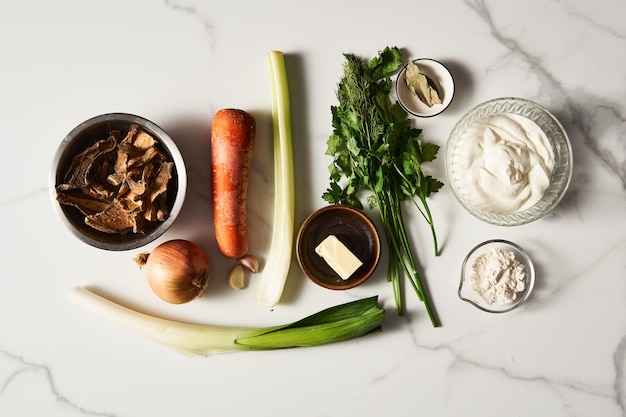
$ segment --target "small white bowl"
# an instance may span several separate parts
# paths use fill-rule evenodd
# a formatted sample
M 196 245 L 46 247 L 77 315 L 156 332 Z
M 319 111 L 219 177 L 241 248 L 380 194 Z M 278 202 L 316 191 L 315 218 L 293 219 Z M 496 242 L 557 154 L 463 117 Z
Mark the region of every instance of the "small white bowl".
M 483 242 L 473 248 L 464 259 L 461 271 L 460 283 L 458 291 L 458 295 L 460 299 L 471 304 L 481 310 L 492 313 L 502 313 L 510 311 L 518 307 L 528 299 L 533 289 L 535 281 L 535 272 L 533 262 L 523 249 L 515 243 L 500 239 L 496 239 Z M 513 252 L 516 260 L 524 266 L 525 278 L 525 286 L 524 290 L 517 293 L 515 299 L 508 303 L 502 304 L 490 303 L 480 294 L 474 290 L 471 279 L 472 273 L 472 266 L 478 257 L 490 251 L 495 248 L 499 248 L 505 251 Z
M 406 82 L 406 64 L 401 70 L 396 80 L 396 94 L 399 102 L 403 109 L 415 116 L 420 117 L 430 117 L 435 116 L 443 112 L 450 104 L 454 96 L 455 88 L 454 80 L 449 70 L 441 62 L 428 58 L 420 58 L 412 61 L 419 66 L 421 72 L 433 81 L 442 100 L 443 104 L 436 104 L 431 107 L 429 107 L 410 91 Z

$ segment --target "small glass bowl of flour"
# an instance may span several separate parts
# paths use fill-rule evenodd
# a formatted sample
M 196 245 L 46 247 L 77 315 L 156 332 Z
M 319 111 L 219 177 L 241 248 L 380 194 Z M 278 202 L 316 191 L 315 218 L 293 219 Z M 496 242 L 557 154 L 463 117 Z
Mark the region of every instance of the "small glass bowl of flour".
M 522 248 L 511 242 L 499 239 L 494 239 L 482 243 L 473 248 L 466 257 L 462 265 L 461 278 L 458 294 L 461 299 L 484 311 L 495 313 L 501 313 L 513 310 L 524 302 L 529 297 L 534 285 L 535 273 L 532 261 Z

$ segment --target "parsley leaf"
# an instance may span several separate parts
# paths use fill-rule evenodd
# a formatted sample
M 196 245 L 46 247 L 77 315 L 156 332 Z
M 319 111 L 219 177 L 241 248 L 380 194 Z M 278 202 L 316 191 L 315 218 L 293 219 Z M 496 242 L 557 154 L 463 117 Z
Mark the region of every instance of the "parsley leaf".
M 433 326 L 438 324 L 421 282 L 404 223 L 401 203 L 405 200 L 411 200 L 430 226 L 434 243 L 435 255 L 439 254 L 435 230 L 427 199 L 442 187 L 443 183 L 422 171 L 422 164 L 435 160 L 440 146 L 419 140 L 422 130 L 413 127 L 406 111 L 396 102 L 391 102 L 390 95 L 393 84 L 391 78 L 403 65 L 402 55 L 397 47 L 387 47 L 368 63 L 353 54 L 344 54 L 343 74 L 338 84 L 336 94 L 339 105 L 331 106 L 333 132 L 328 139 L 326 154 L 334 158 L 329 167 L 330 186 L 322 197 L 331 204 L 347 204 L 357 208 L 363 207 L 359 197 L 360 190 L 369 190 L 368 205 L 378 208 L 385 231 L 390 252 L 390 264 L 387 278 L 392 282 L 398 313 L 403 313 L 401 275 L 405 273 L 418 296 L 424 302 Z

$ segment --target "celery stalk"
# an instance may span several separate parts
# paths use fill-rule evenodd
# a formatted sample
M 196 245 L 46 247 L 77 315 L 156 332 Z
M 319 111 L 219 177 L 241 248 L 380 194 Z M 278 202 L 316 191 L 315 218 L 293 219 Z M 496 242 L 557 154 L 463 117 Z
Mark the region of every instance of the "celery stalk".
M 265 350 L 316 346 L 348 340 L 379 331 L 386 312 L 377 303 L 377 297 L 370 297 L 328 308 L 291 324 L 261 328 L 231 327 L 184 323 L 151 316 L 120 305 L 96 294 L 82 287 L 75 287 L 70 290 L 68 299 L 70 303 L 97 314 L 114 322 L 163 346 L 188 356 L 207 356 L 212 354 L 237 351 Z
M 264 305 L 272 309 L 280 301 L 291 265 L 294 240 L 294 210 L 295 203 L 294 176 L 290 105 L 288 83 L 283 53 L 279 51 L 270 51 L 267 56 L 271 80 L 272 98 L 273 134 L 274 158 L 274 181 L 275 185 L 273 227 L 268 260 L 255 290 L 254 299 L 257 303 Z

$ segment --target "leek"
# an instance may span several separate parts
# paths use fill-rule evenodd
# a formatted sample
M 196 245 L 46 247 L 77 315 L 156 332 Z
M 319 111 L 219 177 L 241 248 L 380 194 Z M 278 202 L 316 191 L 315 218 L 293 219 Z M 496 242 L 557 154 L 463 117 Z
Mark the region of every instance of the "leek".
M 295 196 L 290 105 L 288 83 L 283 53 L 278 51 L 270 51 L 267 56 L 271 78 L 272 94 L 273 139 L 274 153 L 274 181 L 275 185 L 273 227 L 270 246 L 269 258 L 255 290 L 254 299 L 257 303 L 264 305 L 272 309 L 280 301 L 287 278 L 291 264 L 294 236 L 294 216 Z
M 381 331 L 381 325 L 385 315 L 384 309 L 378 306 L 377 296 L 358 300 L 328 308 L 291 324 L 262 328 L 230 327 L 195 324 L 179 322 L 152 316 L 125 307 L 96 294 L 83 287 L 75 287 L 70 290 L 68 299 L 70 303 L 100 315 L 161 345 L 187 356 L 207 356 L 211 354 L 238 351 L 266 350 L 316 346 L 348 340 L 372 333 Z

